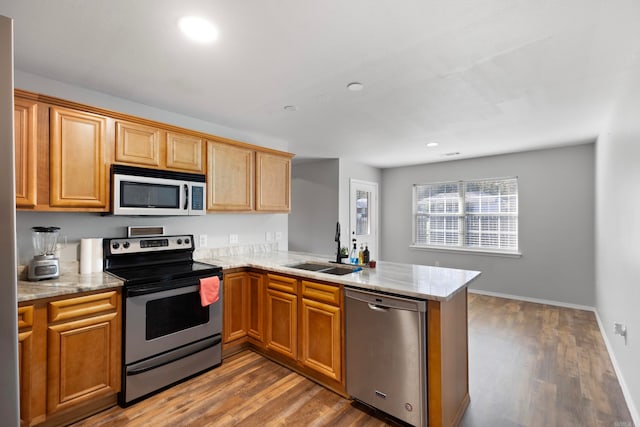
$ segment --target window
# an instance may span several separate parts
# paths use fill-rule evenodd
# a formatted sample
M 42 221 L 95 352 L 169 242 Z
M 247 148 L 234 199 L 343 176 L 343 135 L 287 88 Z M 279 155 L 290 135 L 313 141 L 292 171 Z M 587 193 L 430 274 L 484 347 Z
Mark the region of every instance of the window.
M 425 247 L 443 247 L 508 252 L 518 252 L 518 187 L 517 178 L 502 178 L 471 181 L 463 181 L 414 185 L 414 245 Z

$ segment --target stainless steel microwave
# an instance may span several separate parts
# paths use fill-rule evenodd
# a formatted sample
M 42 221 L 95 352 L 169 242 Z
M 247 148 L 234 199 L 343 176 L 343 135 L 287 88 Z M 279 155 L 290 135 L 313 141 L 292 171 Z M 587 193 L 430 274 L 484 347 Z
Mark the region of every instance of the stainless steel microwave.
M 122 165 L 112 165 L 112 214 L 117 215 L 152 215 L 171 216 L 202 215 L 206 214 L 206 182 L 205 175 L 134 167 Z

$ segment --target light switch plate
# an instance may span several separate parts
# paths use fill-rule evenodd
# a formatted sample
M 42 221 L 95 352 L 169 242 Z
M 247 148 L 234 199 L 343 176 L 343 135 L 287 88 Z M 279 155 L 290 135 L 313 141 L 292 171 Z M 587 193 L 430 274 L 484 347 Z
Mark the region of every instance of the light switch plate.
M 237 234 L 230 234 L 229 237 L 229 243 L 232 244 L 237 244 L 239 239 Z
M 200 248 L 204 248 L 207 247 L 208 244 L 207 239 L 207 235 L 205 234 L 201 234 L 203 235 L 199 235 L 199 246 Z
M 266 232 L 265 235 L 265 239 L 268 243 L 269 242 L 273 241 L 273 232 Z
M 283 237 L 283 236 L 282 232 L 275 232 L 275 240 L 277 241 L 281 241 Z

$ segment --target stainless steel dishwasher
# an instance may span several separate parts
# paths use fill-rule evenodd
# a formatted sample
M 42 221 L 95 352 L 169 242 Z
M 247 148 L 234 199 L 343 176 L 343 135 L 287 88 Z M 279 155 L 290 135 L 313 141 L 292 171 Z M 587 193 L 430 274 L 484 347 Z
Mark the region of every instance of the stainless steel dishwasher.
M 351 289 L 345 289 L 346 364 L 346 391 L 355 399 L 389 414 L 401 420 L 416 426 L 427 426 L 427 411 L 426 309 L 426 301 Z

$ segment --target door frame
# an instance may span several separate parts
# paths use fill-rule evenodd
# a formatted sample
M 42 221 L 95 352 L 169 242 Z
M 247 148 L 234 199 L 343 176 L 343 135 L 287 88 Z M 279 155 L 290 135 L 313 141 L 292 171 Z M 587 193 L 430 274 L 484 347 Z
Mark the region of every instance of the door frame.
M 371 216 L 370 214 L 371 227 L 375 227 L 376 234 L 374 242 L 375 246 L 375 250 L 371 257 L 372 260 L 380 258 L 380 249 L 379 242 L 380 238 L 379 219 L 379 201 L 380 197 L 379 192 L 379 184 L 375 182 L 356 179 L 351 178 L 349 188 L 349 224 L 348 247 L 350 252 L 352 245 L 352 237 L 356 226 L 355 219 L 356 211 L 355 204 L 353 199 L 356 186 L 360 185 L 369 186 L 371 187 L 373 196 L 372 207 L 370 207 Z

